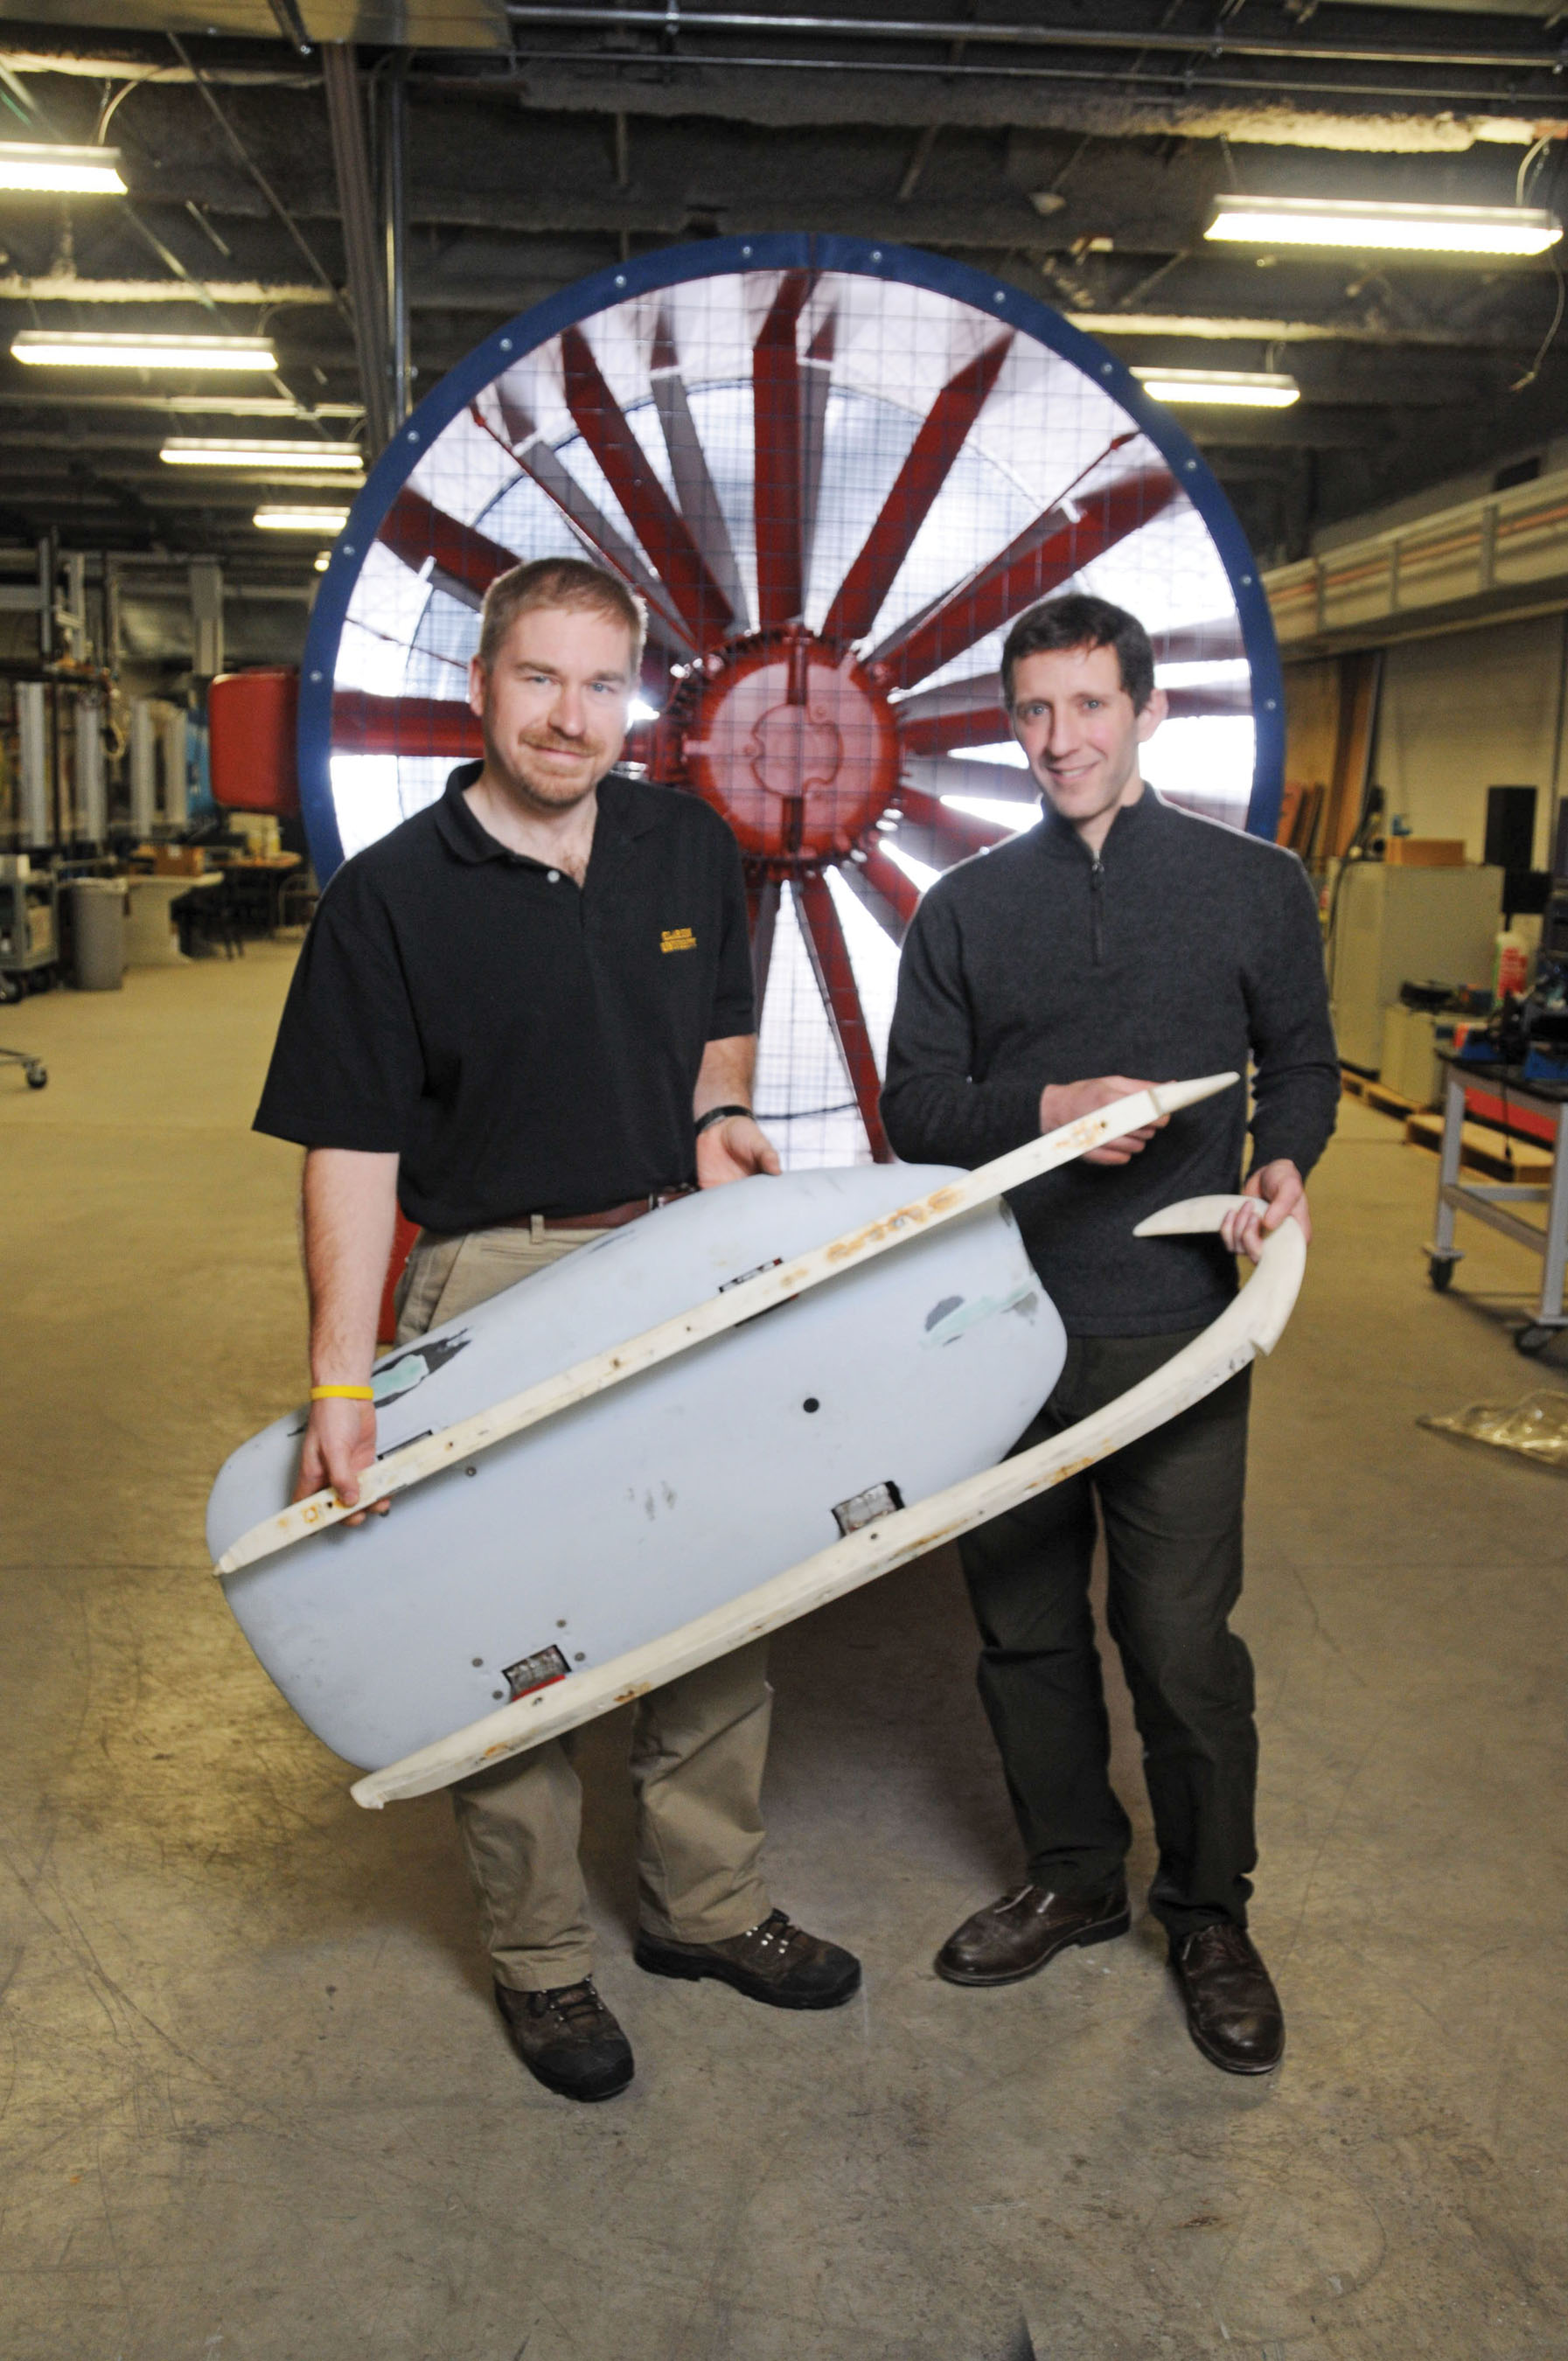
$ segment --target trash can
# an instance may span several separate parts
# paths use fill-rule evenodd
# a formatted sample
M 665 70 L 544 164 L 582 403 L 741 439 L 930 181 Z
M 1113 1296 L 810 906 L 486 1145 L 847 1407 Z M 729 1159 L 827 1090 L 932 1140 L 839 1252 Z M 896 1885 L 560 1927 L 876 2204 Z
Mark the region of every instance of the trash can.
M 126 960 L 126 888 L 122 880 L 83 879 L 71 884 L 72 933 L 72 979 L 77 988 L 93 991 L 122 989 Z

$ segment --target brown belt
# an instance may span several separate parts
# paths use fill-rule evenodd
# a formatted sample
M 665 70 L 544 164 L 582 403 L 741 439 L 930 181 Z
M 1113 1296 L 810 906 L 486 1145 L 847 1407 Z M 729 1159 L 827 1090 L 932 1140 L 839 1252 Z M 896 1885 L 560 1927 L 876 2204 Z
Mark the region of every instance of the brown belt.
M 691 1184 L 685 1184 L 611 1207 L 574 1216 L 552 1217 L 526 1214 L 506 1218 L 486 1226 L 497 1228 L 529 1230 L 536 1236 L 566 1231 L 611 1229 L 621 1226 L 673 1201 L 695 1192 Z

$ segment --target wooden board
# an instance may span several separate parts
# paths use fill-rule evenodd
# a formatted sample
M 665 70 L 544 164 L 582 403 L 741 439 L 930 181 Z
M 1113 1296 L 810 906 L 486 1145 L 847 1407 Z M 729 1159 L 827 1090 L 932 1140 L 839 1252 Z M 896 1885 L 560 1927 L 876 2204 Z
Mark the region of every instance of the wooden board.
M 1501 1181 L 1530 1185 L 1549 1185 L 1554 1159 L 1536 1144 L 1493 1128 L 1466 1121 L 1461 1127 L 1461 1165 Z M 1445 1121 L 1442 1114 L 1415 1114 L 1405 1124 L 1405 1137 L 1410 1143 L 1441 1153 Z
M 1423 1104 L 1390 1089 L 1380 1082 L 1348 1070 L 1342 1070 L 1342 1093 L 1376 1111 L 1401 1120 L 1420 1110 Z

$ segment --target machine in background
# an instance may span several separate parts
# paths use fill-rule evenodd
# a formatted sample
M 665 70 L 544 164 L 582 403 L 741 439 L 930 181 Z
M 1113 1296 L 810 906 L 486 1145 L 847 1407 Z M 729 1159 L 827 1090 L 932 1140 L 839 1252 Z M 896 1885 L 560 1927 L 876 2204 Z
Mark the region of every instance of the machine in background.
M 1415 866 L 1390 858 L 1347 862 L 1336 882 L 1329 978 L 1332 1017 L 1343 1062 L 1371 1076 L 1379 1074 L 1383 1061 L 1387 1014 L 1401 1005 L 1401 988 L 1409 982 L 1460 987 L 1486 987 L 1491 974 L 1506 873 L 1493 865 Z

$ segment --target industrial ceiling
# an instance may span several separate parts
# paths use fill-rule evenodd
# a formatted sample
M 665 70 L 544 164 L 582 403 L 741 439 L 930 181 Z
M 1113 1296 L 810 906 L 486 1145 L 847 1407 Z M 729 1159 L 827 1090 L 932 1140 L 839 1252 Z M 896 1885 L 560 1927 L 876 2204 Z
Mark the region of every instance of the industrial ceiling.
M 1217 248 L 1202 235 L 1214 198 L 1227 192 L 1552 208 L 1568 205 L 1568 12 L 1551 5 L 1362 5 L 1358 0 L 992 0 L 819 5 L 502 5 L 502 0 L 209 0 L 207 5 L 36 5 L 0 27 L 0 137 L 117 148 L 127 196 L 0 196 L 0 543 L 220 555 L 308 581 L 314 546 L 265 553 L 252 519 L 267 474 L 169 467 L 158 456 L 168 434 L 362 437 L 370 448 L 391 418 L 503 319 L 593 269 L 674 241 L 773 229 L 851 233 L 950 253 L 1059 306 L 1129 361 L 1291 373 L 1302 398 L 1283 411 L 1184 412 L 1266 561 L 1300 556 L 1312 531 L 1463 471 L 1529 464 L 1558 431 L 1568 387 L 1560 261 Z M 9 356 L 17 331 L 104 328 L 269 335 L 279 368 L 238 391 L 207 377 L 24 368 Z M 409 347 L 397 355 L 398 286 L 405 295 Z

